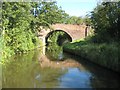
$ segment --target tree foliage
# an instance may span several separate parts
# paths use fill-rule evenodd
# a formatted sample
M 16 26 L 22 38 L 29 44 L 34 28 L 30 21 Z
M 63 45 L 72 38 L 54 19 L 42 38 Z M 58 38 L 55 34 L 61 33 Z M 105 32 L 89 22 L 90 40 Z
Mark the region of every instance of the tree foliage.
M 118 27 L 120 23 L 120 2 L 111 2 L 113 3 L 109 2 L 105 2 L 107 3 L 102 3 L 102 4 L 97 6 L 92 13 L 91 19 L 93 27 L 94 27 L 95 31 L 95 36 L 97 39 L 95 40 L 99 40 L 96 42 L 101 42 L 115 40 L 116 42 L 116 40 L 118 41 L 120 37 L 120 29 L 119 31 Z
M 36 5 L 33 10 L 33 13 L 35 17 L 36 17 L 38 22 L 36 22 L 40 24 L 39 25 L 45 26 L 49 26 L 56 23 L 60 23 L 63 22 L 64 17 L 65 19 L 66 14 L 64 10 L 62 10 L 62 8 L 57 6 L 57 3 L 55 2 L 39 2 L 41 3 L 36 3 Z
M 82 17 L 74 16 L 70 16 L 67 14 L 66 14 L 62 23 L 69 24 L 74 24 L 77 25 L 84 24 L 88 25 L 86 24 L 90 25 L 91 23 L 90 18 L 88 16 Z
M 81 17 L 74 16 L 70 16 L 68 15 L 65 19 L 64 23 L 69 24 L 82 24 L 83 22 Z
M 3 28 L 1 33 L 2 35 L 4 47 L 3 48 L 3 56 L 4 54 L 6 58 L 8 56 L 6 55 L 11 55 L 16 53 L 19 52 L 24 52 L 34 48 L 35 46 L 36 41 L 37 43 L 37 39 L 36 36 L 32 32 L 31 23 L 32 22 L 34 18 L 32 14 L 30 14 L 31 4 L 27 2 L 26 3 L 20 2 L 3 2 L 2 7 L 2 26 Z M 35 42 L 33 42 L 34 39 Z
M 0 46 L 3 46 L 3 48 L 2 52 L 3 56 L 7 57 L 19 52 L 20 53 L 22 53 L 35 48 L 39 43 L 39 40 L 36 35 L 39 30 L 38 28 L 41 26 L 46 27 L 50 27 L 51 24 L 60 23 L 62 23 L 66 17 L 68 15 L 62 9 L 62 8 L 57 6 L 56 2 L 21 2 L 3 2 L 2 7 L 2 28 L 3 28 L 0 33 L 1 35 L 0 39 L 2 44 Z
M 36 3 L 33 8 L 32 12 L 35 17 L 36 17 L 37 23 L 36 21 L 37 25 L 48 26 L 48 27 L 53 24 L 57 23 L 72 24 L 78 24 L 89 23 L 87 22 L 91 20 L 87 17 L 84 18 L 75 16 L 71 16 L 68 14 L 63 10 L 62 9 L 62 8 L 57 6 L 57 2 L 39 2 L 41 3 Z

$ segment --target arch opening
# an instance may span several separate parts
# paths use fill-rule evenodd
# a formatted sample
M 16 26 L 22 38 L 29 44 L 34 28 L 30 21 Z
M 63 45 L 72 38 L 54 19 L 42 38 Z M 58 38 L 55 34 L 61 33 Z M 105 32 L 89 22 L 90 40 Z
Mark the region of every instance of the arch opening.
M 55 30 L 50 32 L 46 35 L 45 40 L 46 46 L 50 43 L 55 43 L 60 46 L 61 46 L 66 43 L 71 42 L 72 42 L 72 37 L 66 32 L 62 30 Z

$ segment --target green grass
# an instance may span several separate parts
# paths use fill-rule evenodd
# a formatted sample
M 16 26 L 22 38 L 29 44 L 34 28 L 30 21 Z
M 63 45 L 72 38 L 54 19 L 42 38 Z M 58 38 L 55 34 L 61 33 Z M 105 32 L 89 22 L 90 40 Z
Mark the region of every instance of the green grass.
M 120 65 L 119 60 L 119 56 L 118 56 L 120 52 L 120 48 L 119 43 L 115 43 L 115 42 L 107 44 L 108 43 L 97 44 L 88 42 L 81 40 L 83 41 L 79 40 L 81 41 L 78 41 L 64 45 L 63 49 L 66 53 L 67 52 L 78 55 L 91 61 L 102 66 L 106 67 L 115 71 L 120 72 L 119 65 Z

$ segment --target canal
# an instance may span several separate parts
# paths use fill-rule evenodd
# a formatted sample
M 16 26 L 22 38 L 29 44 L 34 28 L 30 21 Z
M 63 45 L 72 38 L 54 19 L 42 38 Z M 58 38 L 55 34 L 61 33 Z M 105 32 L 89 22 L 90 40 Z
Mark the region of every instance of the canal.
M 109 70 L 96 65 L 81 58 L 77 56 L 68 54 L 62 52 L 62 46 L 53 45 L 49 45 L 45 50 L 45 52 L 43 55 L 43 49 L 41 48 L 39 48 L 24 54 L 19 54 L 14 56 L 10 58 L 8 63 L 2 66 L 2 87 L 5 88 L 92 88 L 115 88 L 120 87 L 118 84 L 119 84 L 119 75 L 116 73 Z

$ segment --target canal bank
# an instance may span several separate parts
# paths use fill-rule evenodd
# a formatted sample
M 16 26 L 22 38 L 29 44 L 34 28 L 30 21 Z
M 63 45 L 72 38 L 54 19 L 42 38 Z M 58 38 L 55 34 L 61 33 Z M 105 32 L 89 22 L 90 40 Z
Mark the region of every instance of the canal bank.
M 85 58 L 85 59 L 95 63 L 99 65 L 107 68 L 117 72 L 120 72 L 119 65 L 120 65 L 119 61 L 119 57 L 118 54 L 120 53 L 119 48 L 120 48 L 118 43 L 114 43 L 108 44 L 105 43 L 101 44 L 90 43 L 83 41 L 79 41 L 77 42 L 78 41 L 70 43 L 64 45 L 63 47 L 63 51 L 66 52 L 70 53 L 74 55 L 77 55 L 83 58 Z

